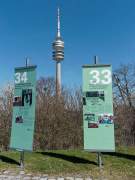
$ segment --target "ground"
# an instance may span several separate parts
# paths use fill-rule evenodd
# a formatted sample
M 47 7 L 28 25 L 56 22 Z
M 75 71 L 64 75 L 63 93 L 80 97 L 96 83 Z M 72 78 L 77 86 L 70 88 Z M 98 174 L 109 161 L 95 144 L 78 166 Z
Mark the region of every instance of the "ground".
M 49 176 L 69 176 L 90 177 L 96 179 L 94 178 L 102 177 L 110 179 L 135 179 L 135 147 L 121 147 L 117 148 L 115 153 L 103 153 L 103 158 L 104 166 L 100 169 L 97 165 L 97 158 L 96 153 L 84 152 L 86 151 L 80 150 L 62 150 L 48 151 L 42 152 L 44 151 L 39 151 L 31 153 L 29 152 L 25 152 L 25 166 L 24 170 L 26 173 L 30 173 L 34 175 L 42 174 L 46 174 Z M 19 161 L 20 153 L 16 151 L 9 151 L 5 152 L 1 152 L 0 157 L 1 160 L 0 165 L 0 170 L 1 172 L 6 170 L 11 171 L 18 173 L 18 171 L 20 171 L 19 165 Z

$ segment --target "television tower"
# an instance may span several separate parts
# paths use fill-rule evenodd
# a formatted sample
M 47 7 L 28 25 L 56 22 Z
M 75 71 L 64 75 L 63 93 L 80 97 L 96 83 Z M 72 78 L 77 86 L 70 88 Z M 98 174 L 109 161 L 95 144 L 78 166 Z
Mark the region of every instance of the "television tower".
M 61 62 L 64 58 L 64 41 L 62 39 L 60 32 L 60 10 L 58 7 L 57 14 L 57 31 L 56 38 L 52 45 L 54 51 L 53 52 L 53 60 L 57 61 L 56 62 L 56 95 L 59 96 L 61 95 Z

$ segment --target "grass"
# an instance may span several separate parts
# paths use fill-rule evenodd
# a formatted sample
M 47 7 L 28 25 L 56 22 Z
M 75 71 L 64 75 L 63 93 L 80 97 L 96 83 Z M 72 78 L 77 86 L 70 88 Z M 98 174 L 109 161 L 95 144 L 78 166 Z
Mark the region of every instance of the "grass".
M 59 175 L 59 176 L 66 175 L 75 175 L 97 177 L 109 177 L 116 180 L 116 176 L 119 179 L 124 177 L 130 179 L 135 179 L 135 147 L 123 148 L 125 147 L 121 147 L 117 148 L 116 153 L 104 153 L 103 156 L 104 167 L 101 170 L 97 165 L 96 158 L 96 154 L 94 153 L 85 152 L 82 150 L 62 150 L 34 152 L 33 153 L 25 152 L 25 171 L 29 173 L 38 174 Z M 16 151 L 9 151 L 7 152 L 1 152 L 0 157 L 1 160 L 0 165 L 0 171 L 6 170 L 10 170 L 19 171 L 18 164 L 19 166 L 19 153 Z

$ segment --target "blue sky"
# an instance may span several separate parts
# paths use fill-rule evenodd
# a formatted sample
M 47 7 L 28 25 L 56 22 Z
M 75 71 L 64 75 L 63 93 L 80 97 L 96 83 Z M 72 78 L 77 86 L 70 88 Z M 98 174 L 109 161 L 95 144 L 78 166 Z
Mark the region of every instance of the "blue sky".
M 46 77 L 51 76 L 55 76 L 55 63 L 52 59 L 52 43 L 55 38 L 56 32 L 56 14 L 58 5 L 60 5 L 61 13 L 61 33 L 65 43 L 65 58 L 62 64 L 62 81 L 64 85 L 71 87 L 81 85 L 82 79 L 82 75 L 81 66 L 84 64 L 88 64 L 93 63 L 93 56 L 98 55 L 100 59 L 100 63 L 112 64 L 114 70 L 121 64 L 119 63 L 126 63 L 135 62 L 135 0 L 20 0 L 0 0 L 0 63 L 1 61 L 0 70 L 0 86 L 3 86 L 5 83 L 13 81 L 13 77 L 14 67 L 23 66 L 25 63 L 25 57 L 28 56 L 31 58 L 31 63 L 38 65 L 37 72 L 38 78 L 42 76 Z

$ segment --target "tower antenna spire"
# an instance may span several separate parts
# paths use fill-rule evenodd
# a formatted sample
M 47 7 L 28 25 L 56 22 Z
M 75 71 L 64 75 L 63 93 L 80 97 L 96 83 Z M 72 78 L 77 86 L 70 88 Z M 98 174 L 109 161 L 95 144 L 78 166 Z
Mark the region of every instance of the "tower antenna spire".
M 60 37 L 60 8 L 58 6 L 57 13 L 57 37 Z

